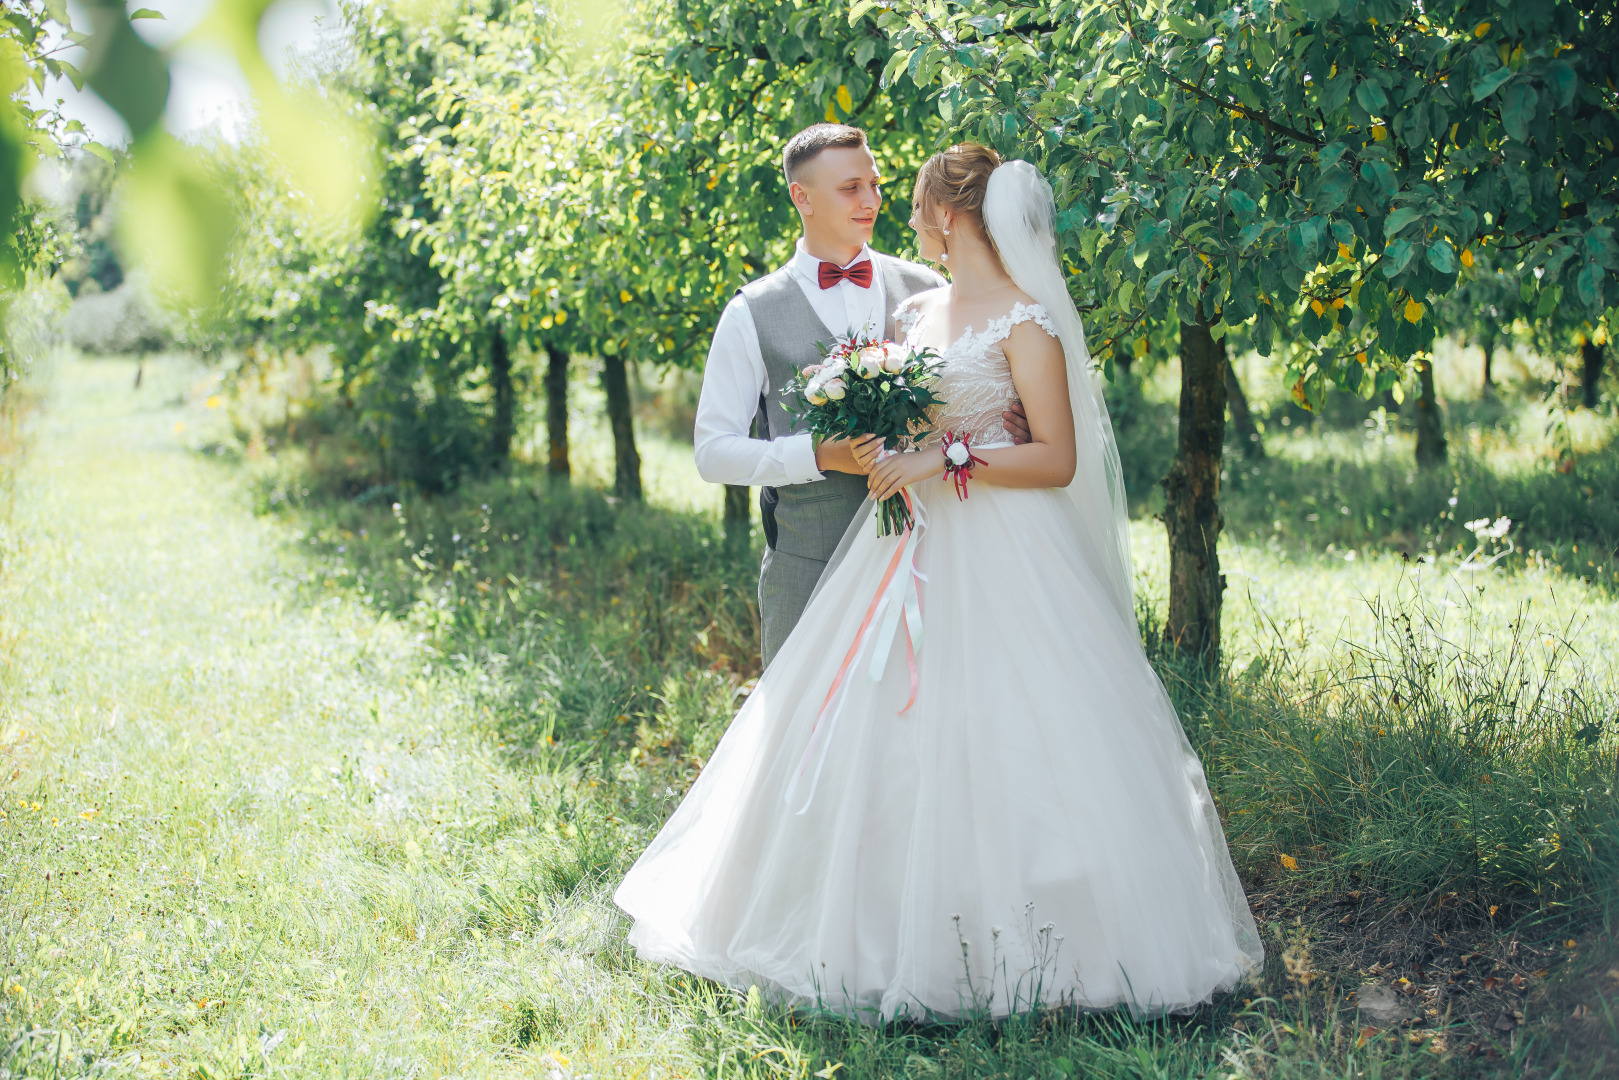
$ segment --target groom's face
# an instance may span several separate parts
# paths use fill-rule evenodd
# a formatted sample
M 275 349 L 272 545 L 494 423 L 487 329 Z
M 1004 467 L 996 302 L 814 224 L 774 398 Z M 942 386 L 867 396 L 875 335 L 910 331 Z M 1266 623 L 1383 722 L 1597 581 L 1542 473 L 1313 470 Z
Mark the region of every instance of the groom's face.
M 806 235 L 830 244 L 859 248 L 871 239 L 877 215 L 883 204 L 879 174 L 872 154 L 865 147 L 838 147 L 825 150 L 797 170 L 791 189 L 792 198 L 803 218 Z

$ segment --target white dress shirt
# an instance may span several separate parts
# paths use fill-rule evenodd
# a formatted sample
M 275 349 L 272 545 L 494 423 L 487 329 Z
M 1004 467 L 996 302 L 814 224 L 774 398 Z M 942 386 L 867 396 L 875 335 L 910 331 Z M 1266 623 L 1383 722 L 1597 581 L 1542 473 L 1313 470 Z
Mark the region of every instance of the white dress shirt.
M 769 440 L 748 437 L 762 395 L 770 389 L 752 314 L 741 294 L 730 300 L 719 319 L 708 355 L 694 427 L 694 450 L 698 471 L 705 481 L 742 486 L 784 486 L 823 479 L 816 465 L 812 437 L 807 432 Z M 875 263 L 872 285 L 864 289 L 845 279 L 828 289 L 820 289 L 818 278 L 819 259 L 808 253 L 801 238 L 789 266 L 815 313 L 835 336 L 882 336 L 888 312 L 883 277 Z M 848 266 L 873 257 L 869 247 L 864 247 Z

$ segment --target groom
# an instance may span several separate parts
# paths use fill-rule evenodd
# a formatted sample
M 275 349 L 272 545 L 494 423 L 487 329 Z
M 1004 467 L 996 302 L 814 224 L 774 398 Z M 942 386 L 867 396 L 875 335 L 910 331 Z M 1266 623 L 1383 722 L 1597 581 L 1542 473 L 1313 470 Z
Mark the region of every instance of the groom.
M 759 584 L 763 663 L 767 668 L 804 611 L 821 574 L 866 495 L 866 476 L 875 447 L 872 443 L 833 439 L 816 442 L 783 407 L 783 386 L 800 368 L 823 359 L 824 347 L 849 336 L 896 338 L 892 311 L 910 296 L 946 284 L 933 270 L 873 251 L 868 245 L 882 201 L 879 174 L 863 130 L 829 122 L 809 127 L 790 138 L 783 153 L 783 173 L 804 229 L 792 259 L 780 269 L 741 288 L 720 317 L 708 356 L 694 430 L 696 465 L 706 482 L 761 487 L 760 506 L 767 546 Z M 1007 430 L 1021 442 L 1029 437 L 1021 412 L 1007 415 Z

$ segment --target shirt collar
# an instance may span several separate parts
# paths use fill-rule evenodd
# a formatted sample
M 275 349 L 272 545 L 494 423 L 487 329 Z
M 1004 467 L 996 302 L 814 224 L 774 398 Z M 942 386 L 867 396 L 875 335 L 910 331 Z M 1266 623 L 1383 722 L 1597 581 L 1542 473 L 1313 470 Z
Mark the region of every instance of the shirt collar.
M 791 260 L 791 265 L 795 273 L 808 282 L 818 285 L 818 267 L 821 260 L 812 255 L 807 251 L 804 241 L 801 237 L 797 242 L 795 252 Z M 852 266 L 865 259 L 871 259 L 876 270 L 874 255 L 869 245 L 863 245 L 858 255 L 845 266 Z

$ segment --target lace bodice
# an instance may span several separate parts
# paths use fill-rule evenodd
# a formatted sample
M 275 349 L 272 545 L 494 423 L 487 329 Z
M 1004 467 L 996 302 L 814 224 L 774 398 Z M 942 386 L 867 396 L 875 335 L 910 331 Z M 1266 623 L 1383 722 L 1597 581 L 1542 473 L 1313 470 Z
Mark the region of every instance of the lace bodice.
M 1032 320 L 1053 337 L 1057 336 L 1054 324 L 1042 305 L 1018 303 L 1005 315 L 989 321 L 981 331 L 969 326 L 955 341 L 941 351 L 942 370 L 934 391 L 945 402 L 931 413 L 932 432 L 916 442 L 920 446 L 932 445 L 946 430 L 967 436 L 974 447 L 1012 445 L 1003 423 L 1002 413 L 1018 400 L 1003 344 L 1016 325 Z M 917 344 L 916 331 L 923 313 L 909 302 L 896 312 L 896 323 L 910 345 Z

